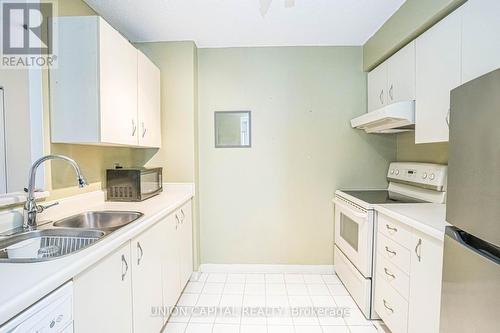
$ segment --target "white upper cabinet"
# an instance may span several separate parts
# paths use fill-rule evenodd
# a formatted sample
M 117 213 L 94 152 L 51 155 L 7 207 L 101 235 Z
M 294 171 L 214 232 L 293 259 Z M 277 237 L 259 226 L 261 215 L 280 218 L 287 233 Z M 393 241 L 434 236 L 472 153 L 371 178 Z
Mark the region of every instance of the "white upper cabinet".
M 384 106 L 397 102 L 415 100 L 415 42 L 412 41 L 396 53 L 390 58 L 368 73 L 368 111 L 374 111 L 379 109 Z
M 151 60 L 138 50 L 137 52 L 138 78 L 138 137 L 140 146 L 153 147 L 161 147 L 161 130 L 160 107 L 160 71 Z
M 388 81 L 387 85 L 388 105 L 395 102 L 415 100 L 415 41 L 412 41 L 387 60 L 387 73 Z
M 368 74 L 368 112 L 374 111 L 379 109 L 387 104 L 387 62 L 384 62 L 370 72 Z
M 461 63 L 460 59 L 461 49 L 461 16 L 459 11 L 455 11 L 416 39 L 416 116 L 415 137 L 416 143 L 424 143 L 448 141 L 448 132 L 447 117 L 450 106 L 450 91 L 461 84 Z
M 50 71 L 51 101 L 51 125 L 52 143 L 65 143 L 160 147 L 160 93 L 159 70 L 139 51 L 105 21 L 96 15 L 86 17 L 59 17 L 54 19 L 55 28 L 58 32 L 58 65 Z
M 462 13 L 462 82 L 464 83 L 496 69 L 500 67 L 500 1 L 496 0 L 470 0 L 459 9 Z
M 137 63 L 137 50 L 124 38 L 108 24 L 103 19 L 99 19 L 99 84 L 101 132 L 100 142 L 132 145 L 136 145 L 138 136 L 137 125 Z

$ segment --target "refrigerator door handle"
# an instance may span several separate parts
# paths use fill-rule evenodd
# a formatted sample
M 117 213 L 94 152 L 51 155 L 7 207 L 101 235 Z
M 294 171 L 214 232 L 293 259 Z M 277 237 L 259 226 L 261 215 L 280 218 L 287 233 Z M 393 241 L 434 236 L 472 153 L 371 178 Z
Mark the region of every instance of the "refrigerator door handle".
M 499 247 L 482 240 L 455 227 L 451 226 L 447 226 L 445 230 L 446 235 L 447 235 L 462 245 L 466 247 L 470 250 L 483 257 L 499 265 L 500 265 L 500 249 Z

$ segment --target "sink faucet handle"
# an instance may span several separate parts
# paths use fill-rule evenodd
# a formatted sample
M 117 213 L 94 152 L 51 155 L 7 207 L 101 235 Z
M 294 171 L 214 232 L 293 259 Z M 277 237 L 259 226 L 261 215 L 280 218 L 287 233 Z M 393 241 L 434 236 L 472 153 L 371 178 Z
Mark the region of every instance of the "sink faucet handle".
M 34 192 L 43 192 L 44 190 L 40 188 L 36 189 L 34 189 Z M 23 189 L 25 193 L 28 193 L 29 192 L 28 188 L 24 187 L 26 188 Z
M 37 213 L 41 213 L 46 209 L 50 208 L 54 206 L 59 205 L 59 202 L 55 202 L 53 203 L 52 203 L 48 205 L 37 205 Z

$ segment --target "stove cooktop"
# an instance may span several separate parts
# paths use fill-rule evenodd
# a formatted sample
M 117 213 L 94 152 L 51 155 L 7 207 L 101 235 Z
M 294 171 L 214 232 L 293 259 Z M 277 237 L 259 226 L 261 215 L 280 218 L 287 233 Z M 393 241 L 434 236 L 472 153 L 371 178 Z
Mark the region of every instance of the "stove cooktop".
M 387 190 L 357 190 L 345 191 L 343 190 L 342 192 L 356 198 L 369 204 L 386 204 L 409 203 L 425 203 L 426 201 L 421 200 L 402 195 L 397 193 L 391 192 Z

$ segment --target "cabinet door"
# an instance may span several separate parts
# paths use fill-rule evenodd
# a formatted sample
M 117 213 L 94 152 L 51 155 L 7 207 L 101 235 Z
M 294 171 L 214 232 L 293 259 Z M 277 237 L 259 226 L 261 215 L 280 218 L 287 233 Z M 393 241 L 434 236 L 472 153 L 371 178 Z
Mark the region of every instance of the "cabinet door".
M 435 239 L 416 234 L 415 243 L 410 262 L 410 283 L 408 321 L 408 333 L 433 332 L 439 332 L 440 307 L 441 293 L 442 270 L 443 248 L 443 243 Z
M 368 112 L 376 110 L 382 107 L 387 104 L 387 62 L 385 62 L 380 65 L 368 73 Z
M 164 244 L 161 241 L 160 233 L 162 229 L 160 222 L 132 240 L 131 244 L 132 272 L 133 280 L 132 284 L 133 298 L 133 316 L 134 332 L 159 332 L 163 324 L 163 318 L 160 312 L 152 313 L 152 307 L 159 309 L 163 304 L 162 295 L 161 248 Z
M 100 62 L 99 66 L 100 82 L 100 109 L 101 131 L 101 141 L 105 143 L 138 145 L 137 107 L 137 50 L 123 37 L 107 23 L 103 19 L 99 19 L 99 42 Z
M 139 145 L 149 147 L 161 147 L 160 92 L 160 70 L 141 52 L 137 50 L 138 56 L 138 129 Z
M 459 12 L 454 12 L 416 39 L 416 120 L 415 137 L 416 143 L 424 143 L 448 141 L 448 126 L 446 121 L 450 106 L 450 91 L 461 83 L 460 67 L 461 69 L 460 58 L 461 49 L 460 45 L 461 17 Z
M 193 271 L 193 259 L 192 220 L 192 206 L 190 201 L 181 208 L 177 213 L 181 222 L 180 223 L 179 234 L 180 246 L 179 244 L 180 258 L 180 286 L 182 290 L 189 280 Z
M 163 295 L 163 303 L 165 307 L 170 307 L 176 304 L 181 292 L 180 286 L 179 253 L 178 246 L 179 242 L 178 237 L 178 230 L 179 226 L 175 218 L 174 214 L 170 214 L 161 224 L 162 228 L 161 227 L 160 235 L 162 247 L 162 273 Z
M 415 41 L 412 41 L 387 60 L 388 83 L 387 87 L 388 91 L 387 96 L 388 100 L 388 104 L 401 101 L 406 101 L 415 100 Z
M 470 0 L 459 9 L 463 13 L 462 34 L 462 83 L 466 82 L 487 73 L 500 67 L 500 1 L 496 0 Z
M 81 274 L 74 278 L 74 333 L 85 333 L 92 332 L 96 333 L 119 332 L 133 332 L 132 313 L 131 267 L 130 254 L 130 242 L 127 242 L 117 250 Z

